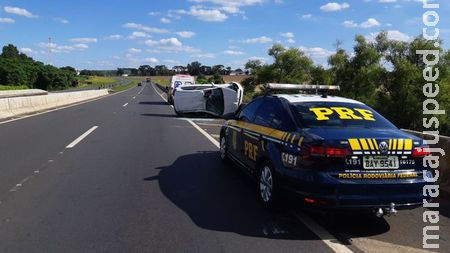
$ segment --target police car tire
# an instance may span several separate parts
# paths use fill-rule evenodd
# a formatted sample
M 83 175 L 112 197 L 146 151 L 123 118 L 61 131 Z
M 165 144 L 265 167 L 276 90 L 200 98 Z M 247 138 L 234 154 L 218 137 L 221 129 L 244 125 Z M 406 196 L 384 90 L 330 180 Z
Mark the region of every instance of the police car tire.
M 273 209 L 277 206 L 278 200 L 278 188 L 275 173 L 273 166 L 268 162 L 264 162 L 260 168 L 258 175 L 258 198 L 265 208 L 269 209 Z M 265 193 L 265 191 L 269 190 L 269 194 Z
M 227 147 L 226 140 L 225 136 L 222 135 L 220 139 L 220 158 L 222 162 L 227 163 L 228 163 L 229 160 L 227 152 Z

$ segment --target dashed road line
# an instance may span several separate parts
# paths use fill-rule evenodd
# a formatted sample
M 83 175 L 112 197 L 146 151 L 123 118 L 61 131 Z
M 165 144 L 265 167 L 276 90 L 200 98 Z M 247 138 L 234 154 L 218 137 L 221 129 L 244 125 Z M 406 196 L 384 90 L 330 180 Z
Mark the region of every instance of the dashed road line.
M 66 149 L 70 149 L 74 147 L 85 138 L 94 131 L 98 128 L 98 126 L 94 126 L 91 128 L 83 134 L 73 141 L 73 142 L 66 146 Z
M 122 106 L 125 107 L 130 103 L 126 103 Z

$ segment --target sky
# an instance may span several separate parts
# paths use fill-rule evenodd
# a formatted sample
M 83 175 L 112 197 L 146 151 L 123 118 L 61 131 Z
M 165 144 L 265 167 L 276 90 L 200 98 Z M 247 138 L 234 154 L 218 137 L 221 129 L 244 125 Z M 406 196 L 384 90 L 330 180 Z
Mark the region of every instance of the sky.
M 300 48 L 318 64 L 326 66 L 328 57 L 336 51 L 336 41 L 341 41 L 343 49 L 352 50 L 355 36 L 362 35 L 371 40 L 382 30 L 387 31 L 391 39 L 407 41 L 421 34 L 424 27 L 422 16 L 425 11 L 421 0 L 362 0 L 358 1 L 300 0 L 131 0 L 124 1 L 114 0 L 74 0 L 70 1 L 52 0 L 0 0 L 0 46 L 12 44 L 18 47 L 20 51 L 40 61 L 58 66 L 72 66 L 78 69 L 115 69 L 119 67 L 137 67 L 144 64 L 173 66 L 184 65 L 197 60 L 204 65 L 222 64 L 234 68 L 241 68 L 249 59 L 258 59 L 269 64 L 271 60 L 266 51 L 275 43 L 280 43 L 286 47 Z M 443 47 L 448 49 L 450 44 L 450 15 L 450 0 L 428 0 L 432 3 L 441 4 L 436 11 L 439 15 L 439 21 L 436 27 L 440 29 L 440 37 L 444 42 Z

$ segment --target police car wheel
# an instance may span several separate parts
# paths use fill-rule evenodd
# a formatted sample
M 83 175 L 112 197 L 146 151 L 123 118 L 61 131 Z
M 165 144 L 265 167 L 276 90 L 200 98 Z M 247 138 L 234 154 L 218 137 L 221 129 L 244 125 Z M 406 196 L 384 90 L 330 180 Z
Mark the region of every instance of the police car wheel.
M 260 171 L 258 183 L 259 193 L 259 197 L 262 203 L 266 208 L 270 208 L 274 207 L 276 200 L 276 182 L 274 176 L 274 172 L 272 168 L 269 164 L 264 164 L 261 169 Z
M 227 148 L 226 140 L 225 136 L 222 136 L 220 140 L 220 157 L 222 161 L 226 162 L 228 161 Z

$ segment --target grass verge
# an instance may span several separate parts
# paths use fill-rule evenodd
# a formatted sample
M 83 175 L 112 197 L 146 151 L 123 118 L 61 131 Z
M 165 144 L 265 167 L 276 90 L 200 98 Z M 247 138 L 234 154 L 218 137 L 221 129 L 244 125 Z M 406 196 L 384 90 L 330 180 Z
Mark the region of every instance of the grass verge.
M 24 85 L 20 86 L 12 86 L 0 85 L 0 91 L 13 90 L 24 90 L 29 89 L 29 87 Z
M 133 80 L 128 83 L 129 84 L 124 85 L 116 86 L 111 89 L 112 92 L 114 93 L 122 91 L 127 90 L 136 86 L 137 86 L 138 83 L 142 81 L 138 80 Z

